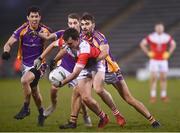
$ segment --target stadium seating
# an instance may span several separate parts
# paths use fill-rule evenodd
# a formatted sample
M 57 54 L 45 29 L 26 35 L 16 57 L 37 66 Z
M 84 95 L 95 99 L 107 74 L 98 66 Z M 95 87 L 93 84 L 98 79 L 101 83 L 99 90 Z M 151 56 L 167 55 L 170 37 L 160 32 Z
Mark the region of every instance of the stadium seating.
M 143 7 L 135 12 L 133 14 L 129 15 L 128 19 L 124 20 L 124 22 L 119 25 L 114 26 L 109 33 L 108 37 L 111 45 L 111 49 L 116 58 L 120 61 L 120 64 L 123 70 L 127 72 L 134 72 L 139 68 L 145 67 L 146 64 L 148 59 L 145 57 L 144 53 L 140 50 L 139 45 L 141 39 L 150 33 L 153 32 L 155 23 L 161 21 L 164 23 L 167 28 L 167 32 L 170 28 L 171 30 L 172 25 L 178 21 L 179 21 L 178 14 L 180 11 L 180 3 L 177 2 L 177 0 L 162 0 L 154 1 L 144 0 Z M 170 60 L 170 67 L 177 67 L 179 66 L 178 61 L 177 61 L 180 56 L 177 52 L 179 48 L 178 48 L 173 56 L 172 60 Z M 178 29 L 173 29 L 175 33 L 174 37 L 178 44 L 178 37 L 179 33 Z
M 130 0 L 121 0 L 121 2 L 118 1 L 120 0 L 113 0 L 113 2 L 106 0 L 92 0 L 88 2 L 88 3 L 83 0 L 75 0 L 77 1 L 71 0 L 59 0 L 61 1 L 55 0 L 48 8 L 47 6 L 48 10 L 46 13 L 46 15 L 44 21 L 46 23 L 54 30 L 65 29 L 63 28 L 67 27 L 67 15 L 70 13 L 75 12 L 80 14 L 80 15 L 84 12 L 89 12 L 93 14 L 97 19 L 96 19 L 96 23 L 97 27 L 99 27 L 105 22 L 109 19 L 120 10 L 120 9 L 125 7 L 129 4 Z
M 113 2 L 108 0 L 92 0 L 88 3 L 83 0 L 53 0 L 55 1 L 46 0 L 46 5 L 45 3 L 40 6 L 43 8 L 43 22 L 50 27 L 55 31 L 67 27 L 67 16 L 69 13 L 76 12 L 80 14 L 86 11 L 91 13 L 95 16 L 96 20 L 96 27 L 102 31 L 108 39 L 110 45 L 111 51 L 116 59 L 117 59 L 123 71 L 127 73 L 135 73 L 137 69 L 145 67 L 147 63 L 148 59 L 141 50 L 139 46 L 141 39 L 150 33 L 153 32 L 155 23 L 161 21 L 165 24 L 167 32 L 171 33 L 177 42 L 177 48 L 175 52 L 170 60 L 170 67 L 180 67 L 180 62 L 177 60 L 180 59 L 180 53 L 178 52 L 180 49 L 178 45 L 180 41 L 179 37 L 180 35 L 180 19 L 179 15 L 180 9 L 180 2 L 177 0 L 160 0 L 156 1 L 144 0 L 113 0 Z M 16 24 L 17 22 L 12 22 L 14 28 L 16 27 L 23 22 L 18 22 L 20 24 Z M 138 7 L 130 11 L 130 7 L 134 7 Z M 11 53 L 15 57 L 16 54 L 15 51 Z M 10 26 L 10 27 L 11 31 L 16 30 Z M 10 30 L 7 30 L 7 31 L 10 36 Z M 8 74 L 11 71 L 7 70 Z M 13 63 L 8 62 L 9 65 Z M 21 15 L 24 16 L 23 12 Z

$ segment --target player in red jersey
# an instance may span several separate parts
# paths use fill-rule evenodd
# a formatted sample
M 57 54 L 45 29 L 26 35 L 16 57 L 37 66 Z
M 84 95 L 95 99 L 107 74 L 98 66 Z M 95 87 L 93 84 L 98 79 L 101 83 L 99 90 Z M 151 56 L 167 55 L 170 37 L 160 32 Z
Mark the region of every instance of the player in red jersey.
M 97 58 L 100 54 L 100 50 L 94 47 L 91 47 L 89 43 L 85 41 L 80 39 L 78 31 L 73 28 L 68 28 L 64 33 L 63 38 L 65 42 L 69 47 L 71 50 L 71 51 L 77 59 L 77 61 L 72 73 L 63 80 L 54 84 L 56 86 L 61 86 L 61 87 L 77 77 L 78 83 L 78 91 L 83 101 L 87 106 L 90 109 L 98 116 L 100 117 L 100 122 L 99 120 L 98 128 L 102 128 L 109 122 L 109 118 L 108 117 L 102 110 L 99 106 L 99 104 L 92 98 L 91 93 L 92 86 L 93 80 L 92 82 L 93 77 L 95 77 L 97 73 L 101 71 L 103 73 L 105 73 L 105 67 L 103 61 L 99 61 L 94 65 L 90 66 L 88 65 L 88 61 L 93 58 Z M 62 127 L 60 126 L 60 128 L 64 128 Z
M 152 33 L 145 38 L 141 41 L 140 45 L 143 51 L 150 59 L 149 69 L 151 74 L 150 91 L 150 102 L 153 103 L 156 101 L 156 90 L 157 86 L 158 74 L 160 74 L 160 79 L 161 95 L 160 95 L 162 100 L 165 102 L 169 101 L 168 100 L 167 93 L 167 80 L 168 64 L 168 60 L 171 55 L 175 49 L 176 45 L 176 43 L 172 37 L 168 34 L 164 32 L 164 25 L 161 23 L 157 23 L 155 26 L 155 32 Z M 168 46 L 169 44 L 169 48 L 168 50 Z M 149 50 L 148 48 L 149 45 Z

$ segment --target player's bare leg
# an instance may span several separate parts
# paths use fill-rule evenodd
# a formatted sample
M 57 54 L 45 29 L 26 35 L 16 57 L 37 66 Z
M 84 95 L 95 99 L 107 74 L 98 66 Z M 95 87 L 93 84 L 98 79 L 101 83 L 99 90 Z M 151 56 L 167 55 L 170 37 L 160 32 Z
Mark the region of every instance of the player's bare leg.
M 88 114 L 86 105 L 82 102 L 81 103 L 81 107 L 83 115 L 83 118 L 85 126 L 90 127 L 92 127 L 92 124 L 90 116 Z
M 92 79 L 88 78 L 84 79 L 79 80 L 78 85 L 78 89 L 80 94 L 83 101 L 87 106 L 90 109 L 98 116 L 100 117 L 100 121 L 98 125 L 99 128 L 103 128 L 109 121 L 108 117 L 107 116 L 102 110 L 99 106 L 99 105 L 96 100 L 92 98 L 91 92 L 92 86 Z
M 107 116 L 100 108 L 98 103 L 93 99 L 91 95 L 92 83 L 92 79 L 88 78 L 84 79 L 82 79 L 78 81 L 78 91 L 81 96 L 81 97 L 83 101 L 87 106 L 90 109 L 98 116 L 100 117 L 100 121 L 98 125 L 99 128 L 103 128 L 109 121 L 108 117 Z M 68 124 L 62 125 L 58 128 L 64 129 L 69 128 L 76 128 L 76 124 L 75 126 L 74 123 L 70 122 Z
M 32 95 L 35 103 L 38 109 L 39 113 L 38 120 L 38 124 L 39 126 L 43 126 L 44 125 L 44 121 L 45 119 L 44 114 L 43 116 L 44 110 L 42 104 L 42 98 L 39 88 L 38 84 L 37 86 L 33 87 L 32 90 Z
M 47 117 L 51 114 L 53 113 L 56 108 L 57 102 L 57 96 L 58 88 L 53 85 L 52 85 L 50 90 L 51 104 L 44 112 L 44 116 Z
M 104 72 L 98 71 L 95 76 L 93 82 L 93 86 L 96 92 L 101 98 L 107 106 L 111 109 L 113 114 L 116 118 L 117 123 L 121 126 L 124 126 L 126 123 L 124 118 L 117 108 L 112 98 L 111 94 L 107 91 L 105 90 L 104 85 L 104 76 L 105 78 Z
M 80 95 L 78 91 L 78 86 L 75 86 L 73 89 L 71 103 L 71 116 L 70 121 L 74 121 L 72 122 L 76 123 L 78 116 L 78 115 L 80 111 L 81 108 L 82 110 L 83 118 L 85 126 L 90 127 L 92 126 L 92 123 L 89 115 L 88 114 L 86 105 L 82 102 Z
M 155 103 L 156 101 L 156 95 L 157 91 L 156 93 L 157 89 L 157 83 L 158 77 L 157 72 L 151 72 L 150 79 L 150 103 Z
M 71 113 L 70 118 L 68 124 L 62 125 L 61 124 L 60 129 L 61 127 L 63 128 L 67 127 L 65 128 L 76 128 L 78 115 L 80 111 L 81 108 L 83 112 L 82 111 L 83 115 L 83 118 L 86 126 L 89 127 L 93 126 L 92 125 L 90 117 L 88 115 L 87 111 L 86 106 L 82 101 L 81 97 L 78 91 L 78 87 L 76 85 L 73 90 L 71 102 Z M 86 118 L 85 120 L 84 118 L 85 116 Z
M 24 104 L 19 113 L 16 114 L 14 118 L 17 119 L 22 119 L 29 115 L 30 113 L 29 105 L 30 103 L 31 93 L 31 89 L 30 84 L 34 79 L 35 77 L 33 73 L 28 71 L 29 72 L 25 72 L 24 74 L 21 78 L 21 82 L 24 93 Z
M 160 83 L 161 91 L 160 96 L 162 101 L 163 99 L 163 102 L 168 102 L 169 100 L 167 96 L 167 73 L 165 72 L 160 72 Z
M 121 96 L 127 103 L 133 107 L 147 119 L 148 119 L 153 127 L 157 127 L 160 126 L 160 125 L 150 113 L 146 107 L 139 101 L 132 96 L 125 81 L 123 80 L 119 80 L 121 81 L 117 82 L 114 84 L 113 85 L 117 90 Z

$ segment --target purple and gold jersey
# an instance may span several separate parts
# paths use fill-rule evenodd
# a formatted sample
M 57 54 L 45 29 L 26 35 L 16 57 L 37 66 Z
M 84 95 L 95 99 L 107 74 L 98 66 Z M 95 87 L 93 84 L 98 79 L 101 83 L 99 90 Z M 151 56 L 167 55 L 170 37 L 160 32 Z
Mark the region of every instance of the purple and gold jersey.
M 89 42 L 89 44 L 98 48 L 100 48 L 100 45 L 105 44 L 105 45 L 109 45 L 107 40 L 103 34 L 98 31 L 94 30 L 91 34 L 87 35 L 83 35 L 83 33 L 80 34 L 80 37 L 85 40 Z M 106 58 L 105 61 L 106 59 L 106 72 L 116 72 L 120 69 L 117 63 L 113 58 L 111 53 L 109 49 L 109 54 Z
M 14 30 L 13 37 L 16 38 L 18 41 L 19 39 L 19 45 L 17 58 L 20 59 L 22 59 L 22 63 L 27 66 L 29 67 L 33 66 L 33 63 L 35 59 L 39 57 L 42 53 L 44 49 L 44 40 L 37 35 L 33 33 L 35 32 L 38 33 L 40 31 L 42 31 L 46 33 L 50 33 L 50 30 L 45 25 L 41 24 L 39 25 L 38 29 L 34 31 L 31 29 L 30 28 L 28 21 L 27 23 L 25 23 L 21 26 L 15 31 Z

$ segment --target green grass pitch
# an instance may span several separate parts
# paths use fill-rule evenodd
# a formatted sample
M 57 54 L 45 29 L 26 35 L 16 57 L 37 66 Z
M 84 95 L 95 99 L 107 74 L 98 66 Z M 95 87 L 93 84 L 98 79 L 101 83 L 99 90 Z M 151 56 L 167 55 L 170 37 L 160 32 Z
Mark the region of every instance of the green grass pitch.
M 168 94 L 170 98 L 169 103 L 164 103 L 160 101 L 159 96 L 157 103 L 153 104 L 149 103 L 149 81 L 140 82 L 133 78 L 127 78 L 126 80 L 131 91 L 134 97 L 135 97 L 144 103 L 144 104 L 150 111 L 162 124 L 161 128 L 157 129 L 153 129 L 149 124 L 147 120 L 142 116 L 133 108 L 124 102 L 115 89 L 111 86 L 106 86 L 107 89 L 112 95 L 116 104 L 121 112 L 125 117 L 127 122 L 126 126 L 122 128 L 117 125 L 113 116 L 111 112 L 107 107 L 94 92 L 93 95 L 103 109 L 110 117 L 110 122 L 105 128 L 101 130 L 97 129 L 98 119 L 90 110 L 89 113 L 92 119 L 93 124 L 93 128 L 85 128 L 83 121 L 81 113 L 78 119 L 78 127 L 75 129 L 61 130 L 58 128 L 59 124 L 65 123 L 69 117 L 70 111 L 70 102 L 71 94 L 72 90 L 66 87 L 60 88 L 58 94 L 58 105 L 56 110 L 45 122 L 45 127 L 37 127 L 37 120 L 38 112 L 34 103 L 32 98 L 30 106 L 31 110 L 31 115 L 22 120 L 16 120 L 12 117 L 20 110 L 23 102 L 23 96 L 21 87 L 20 83 L 20 79 L 1 79 L 0 82 L 0 131 L 35 131 L 44 132 L 42 131 L 51 132 L 57 132 L 55 131 L 63 132 L 67 132 L 71 131 L 76 132 L 99 132 L 97 131 L 105 132 L 109 132 L 144 131 L 152 132 L 169 131 L 180 131 L 180 79 L 173 79 L 169 80 L 168 85 Z M 41 80 L 40 83 L 41 92 L 43 97 L 43 102 L 45 108 L 50 104 L 50 100 L 49 91 L 50 85 L 47 80 Z

